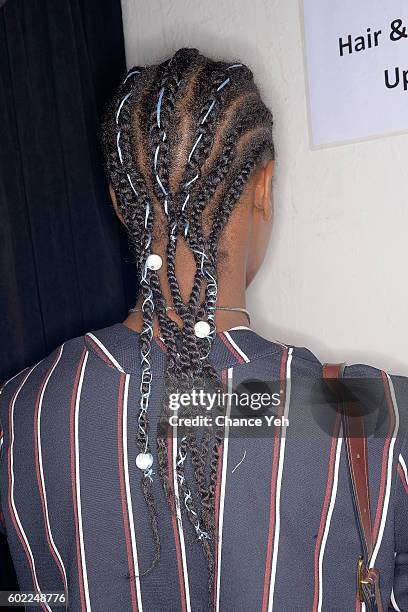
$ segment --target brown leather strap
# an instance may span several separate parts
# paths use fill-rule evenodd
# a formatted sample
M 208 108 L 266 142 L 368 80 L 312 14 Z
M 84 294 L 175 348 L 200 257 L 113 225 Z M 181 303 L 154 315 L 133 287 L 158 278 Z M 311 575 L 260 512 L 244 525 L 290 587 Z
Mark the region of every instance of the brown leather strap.
M 352 485 L 354 506 L 356 511 L 363 550 L 363 556 L 358 562 L 357 583 L 360 601 L 365 603 L 367 612 L 383 612 L 382 600 L 381 596 L 379 571 L 375 568 L 367 568 L 373 551 L 372 524 L 371 519 L 368 474 L 367 442 L 364 429 L 364 420 L 349 402 L 345 405 L 343 400 L 344 394 L 341 387 L 341 382 L 346 364 L 323 364 L 323 377 L 327 385 L 334 393 L 338 399 L 342 412 L 342 417 L 349 469 Z
M 368 479 L 368 468 L 367 443 L 364 428 L 364 422 L 362 416 L 353 416 L 353 406 L 348 404 L 345 408 L 342 403 L 343 424 L 346 447 L 355 504 L 364 551 L 364 555 L 366 562 L 370 559 L 373 549 L 372 528 Z M 341 391 L 339 384 L 343 374 L 345 364 L 323 364 L 323 378 L 334 393 L 341 398 Z

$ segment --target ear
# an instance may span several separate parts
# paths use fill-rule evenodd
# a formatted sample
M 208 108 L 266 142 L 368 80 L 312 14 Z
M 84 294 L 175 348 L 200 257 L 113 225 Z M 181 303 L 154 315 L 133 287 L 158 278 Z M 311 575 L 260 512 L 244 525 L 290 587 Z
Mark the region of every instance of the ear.
M 117 201 L 116 195 L 113 189 L 112 184 L 109 184 L 109 191 L 112 203 L 116 214 L 119 219 L 124 226 L 126 224 L 125 223 L 122 215 L 119 209 Z
M 268 160 L 265 164 L 258 169 L 258 174 L 255 187 L 254 207 L 262 214 L 265 221 L 270 221 L 272 216 L 272 181 L 274 165 L 274 160 Z

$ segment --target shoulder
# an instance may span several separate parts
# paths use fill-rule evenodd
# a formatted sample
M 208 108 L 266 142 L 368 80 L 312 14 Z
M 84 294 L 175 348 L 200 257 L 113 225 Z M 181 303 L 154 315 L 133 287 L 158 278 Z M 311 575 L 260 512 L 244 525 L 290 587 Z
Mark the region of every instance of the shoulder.
M 32 403 L 41 392 L 43 386 L 51 376 L 57 379 L 58 384 L 62 387 L 68 380 L 73 378 L 85 348 L 84 336 L 80 336 L 69 340 L 57 347 L 48 355 L 41 360 L 29 366 L 1 384 L 0 389 L 0 429 L 6 425 L 7 418 L 10 408 L 17 402 L 23 401 Z
M 346 363 L 344 371 L 344 381 L 348 389 L 371 409 L 379 411 L 379 420 L 394 421 L 398 437 L 408 436 L 408 377 L 396 374 L 385 369 L 378 368 L 366 363 Z M 269 355 L 279 347 L 281 353 L 287 353 L 290 361 L 289 373 L 293 380 L 306 379 L 322 379 L 323 375 L 322 371 L 324 362 L 313 351 L 306 347 L 274 342 L 262 338 L 259 342 L 263 341 L 265 354 L 269 346 Z
M 388 389 L 392 396 L 395 396 L 395 400 L 406 406 L 408 398 L 408 376 L 398 375 L 385 369 L 378 368 L 367 363 L 351 363 L 345 362 L 344 372 L 343 376 L 346 381 L 359 380 L 370 381 L 366 384 L 368 389 L 372 383 L 373 388 L 382 388 L 384 391 Z M 321 359 L 311 350 L 307 347 L 280 343 L 281 346 L 291 353 L 292 367 L 296 367 L 297 371 L 308 372 L 317 372 L 321 377 L 323 366 L 325 361 Z M 272 346 L 274 343 L 267 341 Z M 340 359 L 337 363 L 341 363 Z
M 382 435 L 381 431 L 392 438 L 406 439 L 408 435 L 408 377 L 404 376 L 364 363 L 346 363 L 344 368 L 343 381 L 350 395 L 350 399 L 361 402 L 369 423 L 370 415 L 378 428 L 372 431 L 372 435 Z M 323 362 L 308 348 L 292 346 L 293 364 L 292 370 L 294 375 L 300 372 L 304 374 L 317 373 L 319 377 L 323 378 Z
M 105 374 L 109 365 L 110 372 L 117 371 L 105 354 L 109 354 L 103 343 L 117 335 L 118 324 L 94 331 L 90 331 L 80 336 L 68 340 L 56 348 L 48 355 L 38 362 L 31 365 L 4 382 L 0 386 L 0 430 L 2 424 L 5 425 L 5 421 L 13 403 L 33 406 L 44 388 L 47 387 L 47 393 L 52 386 L 55 391 L 55 397 L 67 393 L 73 386 L 83 370 L 89 375 L 90 371 L 94 372 L 93 382 L 96 387 L 98 376 Z

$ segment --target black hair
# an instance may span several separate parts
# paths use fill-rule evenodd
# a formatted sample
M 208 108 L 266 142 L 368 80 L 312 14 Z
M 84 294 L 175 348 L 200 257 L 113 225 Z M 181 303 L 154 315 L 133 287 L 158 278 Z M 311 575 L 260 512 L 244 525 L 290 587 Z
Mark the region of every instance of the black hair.
M 161 335 L 167 347 L 166 390 L 196 388 L 209 381 L 216 388 L 221 383 L 208 357 L 216 332 L 214 317 L 217 298 L 217 254 L 221 235 L 254 169 L 266 158 L 273 158 L 272 115 L 262 100 L 250 69 L 240 63 L 228 63 L 207 59 L 195 49 L 183 48 L 159 65 L 130 68 L 107 112 L 103 125 L 103 138 L 108 175 L 133 246 L 143 300 L 143 324 L 140 336 L 142 375 L 137 445 L 141 453 L 152 453 L 149 435 L 148 407 L 152 374 L 150 356 L 153 327 L 153 315 L 157 315 Z M 223 430 L 205 431 L 201 438 L 192 429 L 185 429 L 178 447 L 177 479 L 182 505 L 208 558 L 210 601 L 214 580 L 215 538 L 215 495 L 217 474 Z M 145 264 L 151 251 L 152 236 L 158 231 L 167 238 L 167 272 L 173 307 L 183 323 L 181 328 L 168 316 L 158 274 Z M 194 256 L 196 270 L 190 297 L 186 302 L 182 299 L 175 267 L 177 242 L 183 240 Z M 164 435 L 156 435 L 158 472 L 173 512 L 178 502 L 169 479 L 167 443 Z M 152 486 L 152 469 L 147 467 L 142 476 L 143 493 L 149 510 L 157 550 L 150 570 L 160 558 L 160 540 L 157 515 Z M 186 458 L 191 458 L 197 495 L 192 496 L 185 469 Z M 196 336 L 193 325 L 199 320 L 206 320 L 210 327 L 210 334 L 203 339 Z M 211 209 L 211 224 L 208 217 L 204 228 L 203 217 Z M 168 414 L 166 404 L 162 414 Z

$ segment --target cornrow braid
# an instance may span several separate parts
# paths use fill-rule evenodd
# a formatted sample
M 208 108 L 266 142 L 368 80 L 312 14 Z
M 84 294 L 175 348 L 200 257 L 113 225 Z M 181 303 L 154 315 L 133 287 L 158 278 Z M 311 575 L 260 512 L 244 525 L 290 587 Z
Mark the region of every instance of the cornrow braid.
M 155 66 L 130 68 L 105 115 L 103 135 L 108 175 L 133 246 L 140 283 L 143 323 L 140 335 L 141 372 L 140 401 L 136 442 L 140 454 L 157 462 L 157 471 L 172 513 L 186 515 L 196 540 L 200 543 L 208 563 L 209 609 L 212 610 L 216 543 L 215 500 L 217 477 L 224 432 L 221 428 L 205 429 L 200 436 L 194 428 L 178 427 L 175 484 L 170 477 L 167 437 L 158 426 L 155 454 L 149 437 L 149 405 L 152 381 L 151 350 L 155 315 L 166 350 L 165 398 L 159 423 L 165 422 L 169 412 L 169 395 L 172 390 L 189 391 L 205 385 L 214 390 L 221 388 L 220 378 L 210 359 L 212 345 L 216 336 L 215 314 L 218 292 L 218 251 L 224 229 L 254 169 L 266 158 L 273 158 L 272 115 L 262 101 L 251 71 L 243 64 L 208 60 L 195 49 L 180 49 L 169 59 Z M 171 305 L 182 321 L 181 327 L 169 317 L 160 275 L 148 265 L 155 233 L 159 230 L 166 235 L 167 288 L 170 292 Z M 151 571 L 160 558 L 160 530 L 152 484 L 155 472 L 150 461 L 143 465 L 141 484 L 150 518 L 155 546 L 154 558 L 147 571 Z M 181 294 L 176 265 L 176 254 L 181 243 L 191 252 L 195 267 L 192 287 L 187 300 Z M 208 321 L 210 333 L 202 339 L 195 334 L 196 322 Z M 179 408 L 179 416 L 191 416 L 194 410 L 190 406 Z M 189 482 L 187 466 L 191 464 L 193 482 Z M 210 210 L 211 226 L 203 216 Z
M 140 385 L 140 404 L 136 440 L 140 453 L 147 456 L 150 452 L 147 414 L 151 389 L 151 342 L 153 334 L 153 322 L 154 304 L 151 283 L 153 274 L 147 265 L 147 258 L 150 252 L 154 212 L 150 194 L 142 175 L 133 162 L 132 148 L 130 132 L 130 99 L 134 92 L 131 88 L 128 92 L 120 92 L 121 99 L 115 112 L 116 135 L 116 151 L 111 153 L 110 159 L 112 180 L 114 188 L 119 185 L 119 201 L 126 225 L 131 236 L 133 244 L 140 244 L 142 248 L 136 253 L 138 269 L 142 271 L 140 282 L 142 297 L 143 323 L 140 338 L 142 375 Z M 155 553 L 148 572 L 160 559 L 160 540 L 158 528 L 156 506 L 154 501 L 152 485 L 152 468 L 148 465 L 143 473 L 141 484 L 143 495 L 148 508 L 155 545 Z M 124 87 L 143 72 L 138 69 L 131 69 L 123 81 Z
M 188 63 L 186 54 L 176 55 L 167 63 L 162 71 L 158 90 L 156 109 L 154 113 L 150 113 L 151 126 L 149 134 L 150 138 L 150 145 L 154 151 L 152 169 L 155 179 L 155 193 L 159 201 L 163 201 L 164 211 L 173 227 L 177 228 L 176 215 L 177 211 L 174 207 L 174 201 L 171 196 L 168 181 L 168 146 L 166 138 L 166 133 L 174 107 L 174 101 L 182 80 L 182 76 L 187 67 L 191 67 L 191 63 L 196 53 L 192 52 L 187 58 L 192 60 Z M 180 489 L 184 496 L 184 507 L 190 521 L 193 525 L 199 540 L 209 539 L 208 533 L 201 529 L 199 516 L 195 509 L 192 495 L 183 471 L 183 457 L 179 457 L 177 475 Z M 169 273 L 171 284 L 173 302 L 177 305 L 176 312 L 185 319 L 189 318 L 189 313 L 182 301 L 174 267 L 170 266 Z M 182 358 L 180 366 L 176 370 L 174 358 L 167 368 L 170 373 L 173 369 L 173 379 L 181 378 L 184 374 L 184 365 Z M 177 239 L 177 233 L 173 233 L 168 254 L 168 261 L 173 262 Z M 197 352 L 197 346 L 188 346 L 187 351 L 194 356 Z M 161 456 L 160 467 L 162 474 L 165 462 Z M 164 449 L 162 443 L 160 449 L 161 454 Z M 170 351 L 174 351 L 174 344 L 172 344 Z M 206 552 L 208 557 L 208 547 L 204 546 Z M 186 382 L 190 381 L 188 375 Z M 184 442 L 188 437 L 183 437 Z M 185 355 L 184 350 L 180 354 Z M 190 441 L 193 436 L 189 435 Z M 190 334 L 190 338 L 195 336 Z

